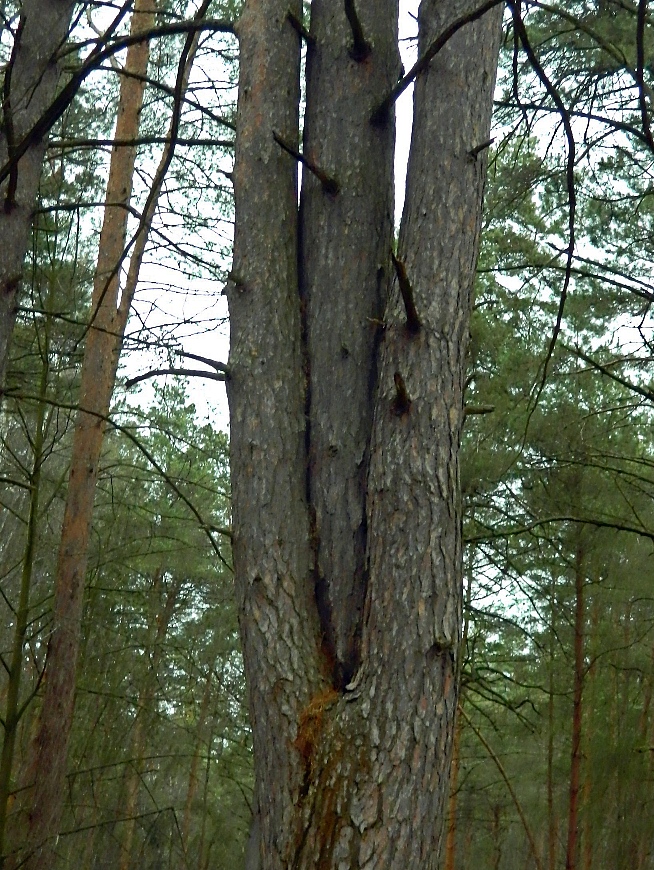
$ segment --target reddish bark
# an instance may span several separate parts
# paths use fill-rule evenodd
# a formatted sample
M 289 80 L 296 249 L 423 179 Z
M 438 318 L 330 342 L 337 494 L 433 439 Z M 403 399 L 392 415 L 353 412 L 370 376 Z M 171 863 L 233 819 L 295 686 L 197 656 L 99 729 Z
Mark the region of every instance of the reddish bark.
M 124 327 L 118 311 L 119 279 L 117 266 L 123 253 L 136 149 L 131 146 L 113 149 L 106 198 L 107 203 L 99 245 L 98 259 L 91 306 L 91 320 L 85 346 L 80 389 L 80 406 L 74 436 L 67 498 L 55 582 L 54 615 L 46 662 L 45 692 L 34 750 L 34 786 L 29 814 L 29 827 L 23 865 L 28 870 L 52 867 L 54 843 L 63 807 L 67 754 L 73 714 L 77 658 L 79 650 L 83 597 L 93 505 L 106 420 L 114 387 L 116 361 Z M 134 139 L 138 130 L 149 55 L 149 42 L 143 41 L 130 46 L 125 66 L 136 75 L 122 78 L 115 139 Z M 154 18 L 154 0 L 137 0 L 132 17 L 132 33 L 151 29 Z

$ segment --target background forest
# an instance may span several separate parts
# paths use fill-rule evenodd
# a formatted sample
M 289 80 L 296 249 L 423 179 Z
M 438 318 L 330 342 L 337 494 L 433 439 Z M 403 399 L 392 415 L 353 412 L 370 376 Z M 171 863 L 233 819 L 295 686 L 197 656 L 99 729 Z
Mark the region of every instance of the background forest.
M 221 294 L 229 269 L 233 202 L 230 184 L 238 56 L 228 24 L 239 15 L 234 3 L 136 2 L 136 11 L 107 2 L 79 4 L 66 53 L 64 80 L 80 87 L 53 127 L 41 182 L 0 417 L 0 716 L 0 855 L 19 853 L 26 835 L 24 792 L 46 679 L 43 675 L 72 463 L 90 461 L 77 411 L 80 404 L 108 422 L 90 498 L 95 504 L 88 542 L 74 714 L 66 778 L 65 811 L 57 847 L 60 868 L 215 868 L 243 866 L 252 796 L 251 746 L 230 570 L 228 440 L 224 412 L 225 314 Z M 443 869 L 654 868 L 654 445 L 653 441 L 654 141 L 648 120 L 654 82 L 654 20 L 644 2 L 599 0 L 561 5 L 522 4 L 528 52 L 507 13 L 500 67 L 471 338 L 462 467 L 465 548 L 465 651 Z M 3 2 L 2 63 L 7 70 L 19 9 Z M 112 339 L 89 350 L 89 321 L 123 325 L 106 333 Z M 150 41 L 118 50 L 130 26 L 154 31 Z M 406 13 L 405 67 L 412 63 L 411 15 Z

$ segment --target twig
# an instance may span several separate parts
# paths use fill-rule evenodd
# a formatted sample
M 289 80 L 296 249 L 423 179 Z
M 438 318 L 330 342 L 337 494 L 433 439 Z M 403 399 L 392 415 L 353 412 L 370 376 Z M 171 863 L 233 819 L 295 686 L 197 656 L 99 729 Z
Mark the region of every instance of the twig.
M 593 368 L 622 386 L 642 396 L 650 401 L 654 401 L 654 391 L 639 386 L 609 371 L 607 367 L 597 362 L 578 349 L 574 348 L 570 348 L 571 352 L 576 356 L 588 364 Z
M 8 177 L 14 165 L 27 151 L 32 144 L 42 138 L 61 117 L 70 104 L 88 75 L 106 60 L 133 44 L 165 36 L 206 31 L 217 32 L 234 35 L 234 27 L 233 22 L 221 20 L 206 19 L 202 21 L 188 21 L 164 25 L 149 31 L 119 38 L 104 47 L 98 46 L 89 56 L 60 92 L 34 125 L 16 146 L 6 164 L 0 168 L 0 183 Z
M 576 192 L 574 173 L 576 157 L 576 145 L 569 114 L 559 93 L 550 80 L 535 53 L 530 41 L 518 7 L 513 0 L 509 0 L 508 5 L 512 12 L 514 30 L 534 71 L 559 111 L 567 142 L 566 177 L 566 185 L 568 196 L 568 246 L 566 252 L 566 261 L 563 285 L 561 291 L 556 319 L 546 356 L 542 366 L 543 373 L 537 388 L 531 409 L 527 417 L 523 442 L 523 449 L 526 442 L 528 428 L 545 386 L 549 367 L 562 326 L 563 316 L 572 274 L 575 246 Z
M 474 160 L 476 160 L 479 154 L 491 146 L 495 140 L 495 137 L 494 137 L 476 146 L 468 152 L 469 156 Z
M 130 379 L 125 382 L 125 388 L 129 389 L 139 383 L 147 379 L 162 375 L 174 375 L 184 377 L 202 377 L 223 382 L 228 379 L 226 373 L 208 372 L 203 370 L 199 370 L 179 368 L 164 368 L 162 369 L 155 369 Z
M 471 415 L 484 415 L 492 413 L 496 410 L 494 405 L 464 405 L 464 417 Z

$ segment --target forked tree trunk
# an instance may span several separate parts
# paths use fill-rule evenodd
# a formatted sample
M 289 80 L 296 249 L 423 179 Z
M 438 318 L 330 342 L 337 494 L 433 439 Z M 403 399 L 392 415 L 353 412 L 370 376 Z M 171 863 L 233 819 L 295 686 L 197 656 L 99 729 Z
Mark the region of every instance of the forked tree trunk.
M 398 73 L 394 6 L 366 0 L 341 6 L 314 0 L 308 50 L 304 169 L 299 242 L 297 194 L 298 130 L 301 4 L 284 0 L 248 0 L 238 26 L 241 54 L 235 180 L 236 214 L 233 268 L 228 285 L 231 331 L 229 379 L 234 563 L 254 742 L 260 866 L 265 869 L 437 867 L 456 705 L 461 606 L 461 553 L 458 458 L 464 364 L 481 207 L 501 17 L 499 7 L 461 28 L 418 79 L 407 194 L 396 266 L 391 255 L 392 119 L 370 120 Z M 420 52 L 473 4 L 423 0 L 420 15 Z M 404 300 L 393 271 L 402 276 Z
M 43 870 L 54 863 L 53 847 L 63 808 L 67 754 L 73 714 L 76 669 L 80 638 L 83 596 L 93 504 L 104 431 L 114 385 L 117 353 L 120 347 L 125 321 L 118 306 L 119 288 L 119 262 L 124 250 L 136 148 L 115 146 L 113 150 L 106 196 L 105 214 L 100 239 L 89 326 L 81 374 L 80 409 L 74 435 L 68 491 L 55 581 L 54 622 L 47 653 L 45 691 L 35 746 L 34 777 L 24 867 L 28 870 Z M 134 139 L 138 133 L 150 44 L 145 40 L 129 47 L 125 67 L 132 75 L 122 77 L 116 129 L 117 140 Z M 151 30 L 154 19 L 154 0 L 136 0 L 131 27 L 132 33 Z
M 0 129 L 0 171 L 4 177 L 0 184 L 0 395 L 4 386 L 7 357 L 16 317 L 17 294 L 20 282 L 47 141 L 42 135 L 34 137 L 23 155 L 18 159 L 17 150 L 43 115 L 54 96 L 59 78 L 59 52 L 67 37 L 73 6 L 72 0 L 23 0 L 10 62 L 4 73 L 5 78 Z

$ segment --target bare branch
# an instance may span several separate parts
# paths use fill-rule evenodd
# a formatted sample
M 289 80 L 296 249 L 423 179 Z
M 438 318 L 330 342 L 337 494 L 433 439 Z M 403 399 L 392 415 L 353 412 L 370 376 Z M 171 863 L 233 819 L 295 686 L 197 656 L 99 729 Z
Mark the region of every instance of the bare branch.
M 15 145 L 7 162 L 0 170 L 0 182 L 4 181 L 10 174 L 17 161 L 22 157 L 33 143 L 43 138 L 62 115 L 71 103 L 85 79 L 103 62 L 130 45 L 164 36 L 193 33 L 204 31 L 218 32 L 235 35 L 233 21 L 207 19 L 202 21 L 188 21 L 166 25 L 141 33 L 122 37 L 101 48 L 100 43 L 62 89 L 46 111 L 21 141 Z
M 130 379 L 125 382 L 125 388 L 129 389 L 139 383 L 147 379 L 162 375 L 174 375 L 184 377 L 201 377 L 218 381 L 225 381 L 228 377 L 225 373 L 209 372 L 203 370 L 199 370 L 178 368 L 164 368 L 160 369 L 155 369 Z
M 573 354 L 587 363 L 593 368 L 622 386 L 642 396 L 648 400 L 654 403 L 654 391 L 644 388 L 625 379 L 611 372 L 608 367 L 597 362 L 577 348 L 569 348 Z

